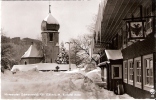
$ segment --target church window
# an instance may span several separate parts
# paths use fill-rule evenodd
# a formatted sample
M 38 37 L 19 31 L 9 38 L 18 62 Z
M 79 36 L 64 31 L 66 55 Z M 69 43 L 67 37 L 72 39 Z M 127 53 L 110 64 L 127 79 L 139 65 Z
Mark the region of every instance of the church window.
M 49 41 L 53 41 L 53 33 L 49 33 Z

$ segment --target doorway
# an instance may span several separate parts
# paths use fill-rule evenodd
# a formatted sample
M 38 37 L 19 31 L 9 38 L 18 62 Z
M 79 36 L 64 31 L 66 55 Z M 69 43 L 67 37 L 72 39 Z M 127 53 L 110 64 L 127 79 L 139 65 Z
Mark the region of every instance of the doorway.
M 27 65 L 27 62 L 25 60 L 25 65 Z

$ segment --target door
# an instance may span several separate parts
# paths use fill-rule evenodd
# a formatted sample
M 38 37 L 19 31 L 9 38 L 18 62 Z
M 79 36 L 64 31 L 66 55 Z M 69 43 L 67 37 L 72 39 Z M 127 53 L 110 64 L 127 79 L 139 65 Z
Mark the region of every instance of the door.
M 110 86 L 111 90 L 115 91 L 117 88 L 117 86 L 122 79 L 122 68 L 121 70 L 122 66 L 123 65 L 115 64 L 113 65 L 111 65 L 111 88 Z

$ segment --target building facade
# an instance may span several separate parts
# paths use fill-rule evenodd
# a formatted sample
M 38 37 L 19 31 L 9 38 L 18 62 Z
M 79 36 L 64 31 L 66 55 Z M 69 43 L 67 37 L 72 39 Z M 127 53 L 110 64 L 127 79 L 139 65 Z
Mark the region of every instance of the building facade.
M 110 64 L 102 65 L 108 69 L 107 79 L 109 82 L 113 82 L 111 75 L 111 74 L 115 70 L 111 70 L 111 64 L 111 60 L 107 58 L 106 50 L 120 50 L 122 53 L 123 58 L 122 59 L 118 61 L 116 59 L 116 64 L 121 64 L 121 71 L 122 75 L 121 79 L 122 79 L 121 83 L 123 84 L 124 90 L 126 93 L 134 97 L 135 98 L 154 98 L 155 95 L 156 97 L 156 93 L 152 92 L 152 90 L 156 90 L 156 52 L 156 37 L 155 39 L 156 33 L 156 11 L 155 9 L 156 5 L 156 1 L 154 0 L 105 0 L 105 1 L 101 3 L 105 6 L 99 6 L 99 11 L 97 20 L 95 28 L 95 33 L 94 37 L 95 41 L 94 51 L 98 52 L 102 55 L 100 61 L 100 63 L 110 60 Z M 110 90 L 114 89 L 114 86 L 109 84 L 108 90 L 109 89 Z M 117 72 L 120 70 L 116 70 Z

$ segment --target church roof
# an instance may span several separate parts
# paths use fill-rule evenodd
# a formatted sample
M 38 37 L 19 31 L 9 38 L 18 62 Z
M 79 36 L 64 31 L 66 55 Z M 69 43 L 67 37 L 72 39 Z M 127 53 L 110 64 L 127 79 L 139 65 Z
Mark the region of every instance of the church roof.
M 34 44 L 32 44 L 21 58 L 25 58 L 34 57 L 43 57 L 40 52 L 39 49 L 38 51 Z
M 49 5 L 49 13 L 46 18 L 42 21 L 41 26 L 41 30 L 44 31 L 57 31 L 58 33 L 58 31 L 60 27 L 60 26 L 57 20 L 52 16 L 50 8 L 51 5 Z
M 59 24 L 57 20 L 50 14 L 52 13 L 47 14 L 49 15 L 43 20 L 45 21 L 49 24 Z

